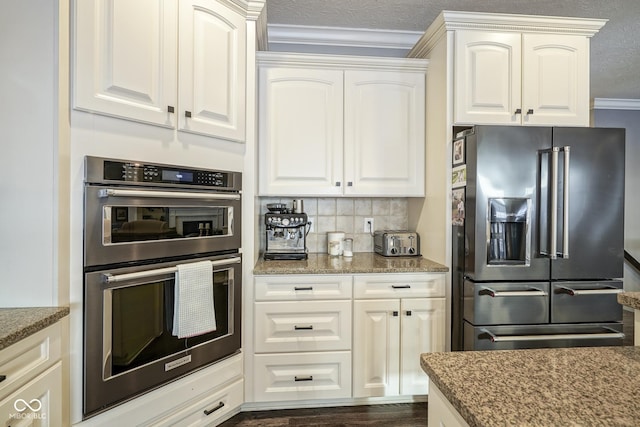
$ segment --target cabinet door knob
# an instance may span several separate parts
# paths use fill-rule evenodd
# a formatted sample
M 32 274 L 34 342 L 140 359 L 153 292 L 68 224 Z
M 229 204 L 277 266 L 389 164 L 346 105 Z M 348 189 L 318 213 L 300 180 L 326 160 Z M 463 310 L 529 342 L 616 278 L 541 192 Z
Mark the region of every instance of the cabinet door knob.
M 185 117 L 190 118 L 192 117 L 192 113 L 189 111 L 185 111 Z
M 341 186 L 341 182 L 339 181 L 338 180 L 335 184 L 336 187 L 340 187 Z
M 167 109 L 169 113 L 173 113 L 175 112 L 175 108 L 172 106 L 168 106 Z
M 347 184 L 347 186 L 352 187 L 353 186 L 353 182 L 349 181 Z
M 4 381 L 6 379 L 6 375 L 0 375 L 0 382 Z
M 393 310 L 392 315 L 395 317 L 399 316 L 399 312 L 398 311 L 394 311 Z
M 528 109 L 527 114 L 528 115 L 532 115 L 534 114 L 534 110 L 532 109 Z
M 519 108 L 515 110 L 514 115 L 521 114 L 522 112 L 523 111 Z
M 407 310 L 406 313 L 407 316 L 411 316 L 412 315 L 412 311 L 411 310 Z

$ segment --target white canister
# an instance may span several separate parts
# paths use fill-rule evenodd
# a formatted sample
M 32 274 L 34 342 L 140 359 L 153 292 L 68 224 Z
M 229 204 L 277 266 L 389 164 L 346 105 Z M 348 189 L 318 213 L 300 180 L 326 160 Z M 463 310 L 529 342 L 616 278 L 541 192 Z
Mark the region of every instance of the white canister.
M 333 256 L 339 256 L 343 255 L 343 241 L 345 237 L 345 232 L 331 232 L 327 233 L 327 251 L 328 255 Z

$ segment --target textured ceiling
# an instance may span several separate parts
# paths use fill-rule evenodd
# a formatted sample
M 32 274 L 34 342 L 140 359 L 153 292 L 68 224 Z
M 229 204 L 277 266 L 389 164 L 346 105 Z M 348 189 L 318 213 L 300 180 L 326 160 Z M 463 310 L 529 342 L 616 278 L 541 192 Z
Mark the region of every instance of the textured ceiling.
M 408 0 L 267 0 L 267 20 L 269 24 L 276 24 L 415 31 L 423 32 L 442 10 L 454 10 L 560 16 L 609 19 L 608 23 L 593 38 L 591 44 L 591 98 L 640 99 L 640 0 Z

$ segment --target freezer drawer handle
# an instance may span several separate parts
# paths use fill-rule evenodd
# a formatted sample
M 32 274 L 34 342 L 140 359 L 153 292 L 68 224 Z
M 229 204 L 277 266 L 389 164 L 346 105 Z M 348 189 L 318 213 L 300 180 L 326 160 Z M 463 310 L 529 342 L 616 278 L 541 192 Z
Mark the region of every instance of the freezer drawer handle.
M 486 333 L 492 342 L 530 341 L 554 340 L 575 339 L 599 339 L 624 338 L 626 334 L 607 328 L 602 329 L 610 331 L 612 332 L 598 333 L 584 333 L 562 334 L 517 335 L 501 336 L 495 334 L 488 330 L 483 328 L 481 332 Z
M 579 296 L 583 295 L 586 296 L 593 295 L 616 294 L 623 292 L 623 290 L 616 288 L 608 287 L 604 289 L 581 289 L 579 290 L 564 286 L 556 288 L 559 293 L 565 293 L 571 296 Z
M 487 295 L 493 297 L 523 297 L 546 296 L 547 294 L 545 291 L 534 288 L 530 288 L 530 290 L 522 291 L 496 291 L 488 287 L 484 287 L 479 291 L 479 295 Z
M 176 273 L 177 271 L 177 267 L 169 267 L 165 268 L 162 268 L 131 273 L 126 273 L 118 275 L 113 275 L 109 273 L 103 274 L 103 282 L 108 284 L 144 278 Z M 219 266 L 232 264 L 241 262 L 241 257 L 233 257 L 226 259 L 212 261 L 212 265 L 214 268 Z
M 116 197 L 139 197 L 162 198 L 173 198 L 199 200 L 240 200 L 241 197 L 239 193 L 231 193 L 227 194 L 215 193 L 194 193 L 186 192 L 164 191 L 138 190 L 114 189 L 101 189 L 99 192 L 99 198 Z

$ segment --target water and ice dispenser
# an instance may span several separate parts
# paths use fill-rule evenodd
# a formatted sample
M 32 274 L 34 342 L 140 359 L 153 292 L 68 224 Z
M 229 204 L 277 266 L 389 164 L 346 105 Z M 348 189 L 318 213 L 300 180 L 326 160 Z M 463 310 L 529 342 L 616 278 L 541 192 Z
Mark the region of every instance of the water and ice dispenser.
M 530 199 L 526 198 L 491 198 L 489 202 L 488 228 L 489 232 L 489 248 L 487 256 L 488 265 L 530 265 L 530 229 L 529 222 L 531 206 Z

